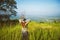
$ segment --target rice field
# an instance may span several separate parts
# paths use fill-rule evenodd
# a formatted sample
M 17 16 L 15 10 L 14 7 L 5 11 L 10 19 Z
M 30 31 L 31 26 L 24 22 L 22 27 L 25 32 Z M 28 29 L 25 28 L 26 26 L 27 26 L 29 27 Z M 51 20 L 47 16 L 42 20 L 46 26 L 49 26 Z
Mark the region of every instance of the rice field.
M 31 21 L 28 26 L 28 30 L 29 36 L 28 34 L 29 40 L 60 40 L 60 23 L 40 23 L 33 21 Z M 4 24 L 2 28 L 0 28 L 0 40 L 22 40 L 22 36 L 21 29 L 22 26 L 18 23 L 15 24 L 17 25 L 13 25 L 7 26 L 9 25 Z M 1 26 L 0 25 L 0 27 L 1 27 Z

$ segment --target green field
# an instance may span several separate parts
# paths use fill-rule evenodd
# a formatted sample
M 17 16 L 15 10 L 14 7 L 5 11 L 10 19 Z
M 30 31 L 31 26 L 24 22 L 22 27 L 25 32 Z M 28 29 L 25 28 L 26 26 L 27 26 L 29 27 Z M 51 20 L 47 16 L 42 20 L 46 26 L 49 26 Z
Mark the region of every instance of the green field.
M 29 40 L 60 40 L 60 23 L 40 23 L 33 21 L 31 21 L 28 26 L 29 38 Z M 21 37 L 22 36 L 21 31 L 21 25 L 18 23 L 15 24 L 17 25 L 11 25 L 9 26 L 5 24 L 4 23 L 3 27 L 0 26 L 1 27 L 0 30 L 0 40 L 22 40 Z

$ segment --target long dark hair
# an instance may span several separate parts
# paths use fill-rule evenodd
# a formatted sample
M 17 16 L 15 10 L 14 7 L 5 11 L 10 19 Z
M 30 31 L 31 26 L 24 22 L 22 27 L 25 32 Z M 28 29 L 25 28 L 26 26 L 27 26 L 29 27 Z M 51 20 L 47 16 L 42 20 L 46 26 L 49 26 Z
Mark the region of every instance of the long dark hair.
M 23 20 L 24 21 L 26 21 L 25 17 Z

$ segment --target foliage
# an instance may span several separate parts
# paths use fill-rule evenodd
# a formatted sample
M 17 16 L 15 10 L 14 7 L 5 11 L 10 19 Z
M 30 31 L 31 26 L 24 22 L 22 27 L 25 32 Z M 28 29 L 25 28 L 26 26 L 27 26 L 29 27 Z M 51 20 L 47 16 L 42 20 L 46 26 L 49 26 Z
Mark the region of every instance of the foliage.
M 29 40 L 60 40 L 60 23 L 50 23 L 52 24 L 46 23 L 40 23 L 33 21 L 31 21 L 28 26 L 29 38 Z M 11 25 L 9 28 L 7 25 L 4 25 L 4 27 L 0 28 L 0 40 L 21 40 L 21 35 L 22 37 L 21 30 L 21 25 L 18 23 L 17 22 L 15 26 Z
M 0 12 L 0 17 L 4 18 L 2 17 L 6 18 L 8 18 L 12 15 L 15 15 L 15 17 L 17 12 L 14 10 L 17 9 L 16 2 L 15 0 L 0 0 L 0 11 L 4 12 L 4 14 L 1 14 Z M 8 17 L 6 17 L 6 16 L 7 16 Z

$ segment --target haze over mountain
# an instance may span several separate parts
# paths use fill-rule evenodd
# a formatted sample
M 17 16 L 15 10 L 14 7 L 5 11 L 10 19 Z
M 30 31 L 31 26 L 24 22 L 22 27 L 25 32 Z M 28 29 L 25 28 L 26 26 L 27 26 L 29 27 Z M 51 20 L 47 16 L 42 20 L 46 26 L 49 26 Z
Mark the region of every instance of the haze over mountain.
M 58 0 L 15 0 L 17 1 L 17 5 L 18 9 L 16 10 L 17 12 L 17 16 L 15 17 L 11 17 L 15 19 L 15 18 L 19 19 L 21 14 L 24 13 L 24 14 L 27 18 L 36 19 L 36 20 L 42 18 L 60 18 L 60 1 Z

